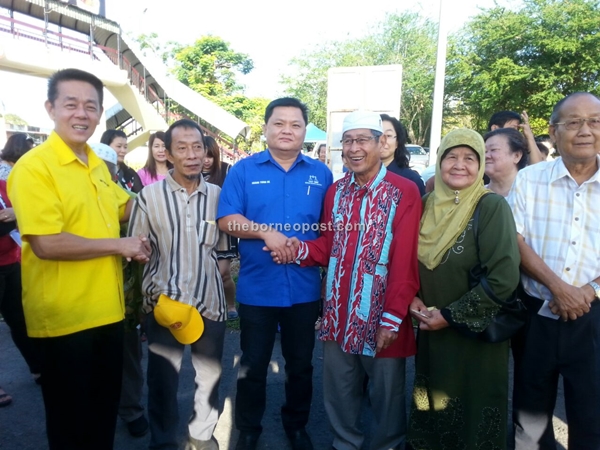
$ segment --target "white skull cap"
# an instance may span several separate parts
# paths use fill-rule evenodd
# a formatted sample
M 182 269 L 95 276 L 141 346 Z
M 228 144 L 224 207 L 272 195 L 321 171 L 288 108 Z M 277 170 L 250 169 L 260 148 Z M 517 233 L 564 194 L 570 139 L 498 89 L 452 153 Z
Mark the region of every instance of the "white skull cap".
M 109 146 L 105 144 L 101 143 L 91 143 L 90 146 L 96 155 L 101 159 L 107 162 L 110 162 L 116 165 L 117 163 L 117 155 L 116 151 Z
M 357 110 L 347 115 L 344 119 L 343 123 L 342 134 L 348 131 L 358 129 L 368 129 L 380 132 L 383 132 L 382 121 L 379 114 L 371 111 L 361 110 Z

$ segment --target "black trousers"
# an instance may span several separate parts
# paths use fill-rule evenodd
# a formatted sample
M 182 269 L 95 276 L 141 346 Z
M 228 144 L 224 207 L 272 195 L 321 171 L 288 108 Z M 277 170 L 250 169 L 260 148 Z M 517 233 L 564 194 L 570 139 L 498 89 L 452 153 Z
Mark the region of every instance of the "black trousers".
M 39 338 L 43 354 L 42 377 L 42 391 L 45 407 L 47 432 L 50 450 L 108 450 L 113 448 L 114 439 L 121 387 L 123 346 L 123 321 L 112 324 L 98 327 L 59 337 Z
M 525 301 L 532 312 L 529 323 L 513 340 L 512 345 L 515 364 L 514 375 L 513 416 L 515 431 L 515 450 L 556 450 L 556 445 L 552 421 L 557 394 L 559 375 L 563 375 L 568 432 L 568 450 L 600 450 L 600 302 L 594 302 L 589 313 L 574 321 L 555 320 L 537 315 L 536 299 L 530 298 Z
M 282 422 L 285 430 L 291 432 L 304 428 L 308 421 L 312 397 L 312 376 L 313 372 L 312 359 L 315 340 L 314 324 L 318 316 L 320 300 L 286 307 L 268 307 L 240 304 L 239 310 L 241 330 L 240 342 L 242 353 L 237 384 L 235 419 L 237 428 L 241 431 L 260 433 L 262 429 L 261 423 L 266 404 L 266 378 L 277 331 L 278 323 L 280 327 L 282 354 L 286 362 L 285 367 L 286 378 L 285 387 L 286 400 L 281 410 Z
M 22 302 L 21 266 L 18 262 L 10 265 L 0 266 L 0 311 L 10 329 L 11 335 L 13 341 L 25 360 L 31 373 L 38 374 L 41 372 L 41 356 L 38 344 L 38 340 L 28 337 L 27 332 Z

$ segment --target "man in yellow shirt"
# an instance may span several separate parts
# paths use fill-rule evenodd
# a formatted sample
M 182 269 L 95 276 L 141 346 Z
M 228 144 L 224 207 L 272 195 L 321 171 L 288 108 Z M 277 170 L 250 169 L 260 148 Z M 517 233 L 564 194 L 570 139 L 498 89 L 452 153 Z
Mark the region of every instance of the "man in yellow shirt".
M 131 204 L 129 196 L 113 183 L 105 165 L 86 144 L 99 122 L 102 113 L 103 83 L 92 74 L 76 69 L 66 69 L 55 73 L 48 81 L 48 98 L 44 106 L 56 126 L 48 140 L 20 159 L 9 177 L 8 188 L 23 240 L 22 258 L 23 304 L 29 336 L 39 338 L 42 348 L 42 390 L 45 406 L 49 449 L 112 449 L 121 387 L 124 308 L 121 257 L 147 262 L 150 251 L 145 237 L 119 238 L 119 222 L 128 220 Z

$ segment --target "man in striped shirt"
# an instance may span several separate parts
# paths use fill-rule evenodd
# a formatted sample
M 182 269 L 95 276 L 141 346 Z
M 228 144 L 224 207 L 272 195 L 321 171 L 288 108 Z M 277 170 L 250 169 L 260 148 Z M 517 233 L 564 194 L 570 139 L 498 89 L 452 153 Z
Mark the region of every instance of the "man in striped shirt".
M 165 140 L 168 159 L 174 166 L 165 179 L 143 189 L 138 196 L 130 221 L 129 234 L 133 236 L 148 235 L 152 249 L 151 259 L 145 268 L 142 286 L 149 350 L 148 362 L 149 412 L 151 437 L 150 448 L 179 449 L 177 440 L 178 414 L 177 398 L 178 380 L 185 345 L 175 338 L 169 328 L 160 325 L 155 314 L 159 296 L 164 295 L 183 304 L 192 306 L 198 310 L 204 323 L 204 331 L 200 338 L 191 344 L 192 363 L 196 372 L 194 412 L 190 422 L 188 448 L 199 450 L 214 450 L 219 448 L 212 434 L 218 420 L 218 388 L 221 375 L 221 362 L 227 309 L 215 250 L 225 250 L 227 245 L 225 237 L 217 228 L 216 217 L 220 188 L 203 180 L 201 170 L 206 152 L 200 127 L 192 121 L 184 119 L 174 123 L 166 133 Z
M 559 377 L 563 376 L 569 432 L 568 449 L 600 449 L 600 303 L 598 299 L 600 292 L 600 209 L 597 204 L 600 196 L 600 99 L 590 93 L 574 93 L 555 104 L 550 121 L 550 134 L 561 157 L 555 160 L 533 165 L 519 172 L 508 199 L 513 211 L 518 234 L 524 292 L 521 296 L 531 314 L 528 326 L 512 342 L 515 365 L 514 398 L 515 450 L 556 449 L 552 420 Z

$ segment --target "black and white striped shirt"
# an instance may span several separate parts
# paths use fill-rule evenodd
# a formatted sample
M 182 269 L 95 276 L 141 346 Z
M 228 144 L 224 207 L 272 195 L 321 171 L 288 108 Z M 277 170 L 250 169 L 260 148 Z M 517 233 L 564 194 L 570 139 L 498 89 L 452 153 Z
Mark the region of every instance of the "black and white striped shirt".
M 137 197 L 129 223 L 129 236 L 143 235 L 148 237 L 151 247 L 150 261 L 145 265 L 142 286 L 145 313 L 152 311 L 161 293 L 186 304 L 195 305 L 202 316 L 214 321 L 222 321 L 226 319 L 226 304 L 215 250 L 227 250 L 227 235 L 219 231 L 216 221 L 217 208 L 220 192 L 220 188 L 201 179 L 197 189 L 190 194 L 172 178 L 170 172 L 165 179 L 145 187 Z

